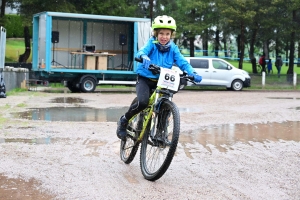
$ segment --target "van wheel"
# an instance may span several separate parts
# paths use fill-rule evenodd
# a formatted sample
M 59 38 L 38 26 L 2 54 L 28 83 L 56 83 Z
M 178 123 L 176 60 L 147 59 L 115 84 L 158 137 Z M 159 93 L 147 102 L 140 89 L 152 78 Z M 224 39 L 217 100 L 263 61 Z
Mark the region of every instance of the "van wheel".
M 96 82 L 93 78 L 89 77 L 87 77 L 83 79 L 81 85 L 81 91 L 85 93 L 91 92 L 95 92 L 94 91 L 96 87 Z
M 240 80 L 234 80 L 232 83 L 232 88 L 231 86 L 232 90 L 237 91 L 241 91 L 243 88 L 243 82 Z

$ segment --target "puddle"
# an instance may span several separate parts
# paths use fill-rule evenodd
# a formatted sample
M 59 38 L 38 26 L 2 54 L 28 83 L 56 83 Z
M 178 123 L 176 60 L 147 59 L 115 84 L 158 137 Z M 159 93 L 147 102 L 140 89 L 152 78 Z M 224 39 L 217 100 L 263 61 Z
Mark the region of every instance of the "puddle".
M 34 108 L 24 112 L 13 113 L 13 117 L 18 118 L 31 120 L 35 120 L 58 121 L 79 121 L 84 122 L 88 121 L 101 122 L 115 122 L 119 120 L 120 116 L 124 114 L 128 109 L 127 107 L 117 108 L 110 108 L 100 109 L 85 107 L 52 107 L 50 108 Z
M 193 130 L 192 132 L 183 134 L 180 135 L 180 142 L 185 146 L 189 143 L 198 143 L 204 146 L 207 150 L 211 152 L 210 145 L 212 145 L 220 151 L 225 152 L 229 149 L 231 145 L 240 142 L 249 144 L 250 141 L 263 143 L 263 142 L 284 140 L 289 141 L 293 141 L 300 142 L 300 122 L 285 122 L 283 123 L 254 124 L 239 124 L 223 125 L 215 127 L 209 127 L 204 130 Z M 190 149 L 185 148 L 186 155 L 190 155 Z
M 36 144 L 49 144 L 55 142 L 49 137 L 45 138 L 36 138 L 32 139 L 18 138 L 12 138 L 6 139 L 4 138 L 0 138 L 0 143 L 15 143 L 13 142 L 19 143 Z
M 103 146 L 107 144 L 108 143 L 103 141 L 97 140 L 93 140 L 87 139 L 83 141 L 83 140 L 78 138 L 75 142 L 72 140 L 68 138 L 61 138 L 43 137 L 41 138 L 35 138 L 31 139 L 27 138 L 0 138 L 0 144 L 3 143 L 21 143 L 35 145 L 45 144 L 49 145 L 48 144 L 60 143 L 68 145 L 72 144 L 77 143 L 84 145 L 88 148 L 95 147 Z
M 27 111 L 15 113 L 13 113 L 14 118 L 18 118 L 32 120 L 60 121 L 79 121 L 84 122 L 88 121 L 101 122 L 115 122 L 119 120 L 120 116 L 127 112 L 128 107 L 115 108 L 108 108 L 100 109 L 85 107 L 52 107 L 48 108 L 33 108 Z M 182 113 L 183 112 L 199 112 L 199 110 L 195 109 L 182 108 L 178 110 Z M 82 103 L 80 99 L 77 98 L 76 100 L 72 99 L 66 100 L 66 102 L 74 103 L 75 102 Z M 54 100 L 56 102 L 63 101 L 63 99 L 59 98 Z
M 69 97 L 59 97 L 54 99 L 53 99 L 49 102 L 54 103 L 66 103 L 70 104 L 85 103 L 89 101 L 86 100 L 81 98 Z
M 0 174 L 0 186 L 1 184 L 0 191 L 0 199 L 7 200 L 15 200 L 20 199 L 24 200 L 41 199 L 54 199 L 54 196 L 52 196 L 38 189 L 39 185 L 37 181 L 33 179 L 26 181 L 22 179 L 17 178 L 17 179 L 13 178 L 9 178 L 5 176 L 2 174 Z

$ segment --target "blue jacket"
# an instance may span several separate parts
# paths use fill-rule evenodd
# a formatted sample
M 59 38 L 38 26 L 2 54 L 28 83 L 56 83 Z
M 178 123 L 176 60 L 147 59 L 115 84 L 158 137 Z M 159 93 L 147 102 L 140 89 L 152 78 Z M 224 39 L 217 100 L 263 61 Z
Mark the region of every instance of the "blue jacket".
M 190 75 L 191 74 L 193 74 L 194 70 L 193 68 L 187 61 L 180 52 L 177 45 L 175 45 L 173 41 L 170 41 L 171 45 L 169 51 L 165 52 L 160 52 L 155 43 L 155 38 L 151 37 L 145 45 L 137 52 L 136 57 L 139 58 L 143 55 L 147 55 L 150 59 L 152 64 L 158 65 L 158 66 L 171 69 L 174 63 L 181 69 L 181 70 L 186 72 Z M 153 75 L 152 72 L 147 69 L 144 68 L 142 63 L 138 63 L 137 72 L 137 74 L 141 75 L 141 76 L 154 79 L 158 79 L 159 75 Z

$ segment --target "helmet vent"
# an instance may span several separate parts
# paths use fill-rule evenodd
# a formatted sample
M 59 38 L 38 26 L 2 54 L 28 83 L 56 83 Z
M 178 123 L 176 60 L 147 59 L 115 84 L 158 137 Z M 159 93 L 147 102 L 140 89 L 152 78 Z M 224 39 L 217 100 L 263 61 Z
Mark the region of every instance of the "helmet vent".
M 171 20 L 169 20 L 168 22 L 170 25 L 171 21 Z
M 160 20 L 160 23 L 163 23 L 163 20 Z

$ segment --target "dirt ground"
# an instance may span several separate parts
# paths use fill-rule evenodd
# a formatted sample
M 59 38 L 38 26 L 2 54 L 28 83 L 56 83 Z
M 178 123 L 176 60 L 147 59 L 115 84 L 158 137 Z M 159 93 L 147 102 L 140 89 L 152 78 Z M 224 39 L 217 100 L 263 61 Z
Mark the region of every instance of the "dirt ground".
M 16 118 L 12 114 L 18 112 L 25 111 L 30 108 L 74 107 L 109 108 L 121 108 L 129 105 L 135 95 L 134 93 L 104 93 L 82 94 L 30 92 L 9 96 L 5 99 L 0 99 L 0 199 L 145 199 L 300 199 L 300 91 L 285 92 L 249 91 L 236 92 L 230 91 L 182 91 L 175 95 L 173 100 L 180 109 L 181 117 L 181 134 L 176 154 L 168 170 L 163 177 L 154 182 L 146 181 L 141 174 L 139 162 L 139 152 L 131 164 L 127 165 L 120 160 L 119 153 L 119 141 L 115 134 L 116 122 L 108 121 L 60 121 L 32 120 Z M 71 97 L 85 99 L 81 102 L 71 104 L 65 103 L 54 103 L 50 101 L 57 97 L 67 98 Z

